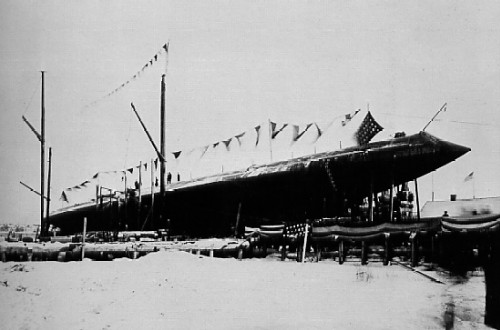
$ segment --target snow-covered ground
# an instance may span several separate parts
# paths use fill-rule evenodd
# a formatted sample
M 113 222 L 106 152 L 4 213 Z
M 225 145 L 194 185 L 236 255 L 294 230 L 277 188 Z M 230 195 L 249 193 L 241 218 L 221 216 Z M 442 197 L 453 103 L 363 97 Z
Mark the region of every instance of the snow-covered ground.
M 436 272 L 427 272 L 446 283 L 439 284 L 398 265 L 386 266 L 375 262 L 363 267 L 356 263 L 338 264 L 332 261 L 299 264 L 293 261 L 280 261 L 268 259 L 219 259 L 193 255 L 183 252 L 161 251 L 136 260 L 120 259 L 110 262 L 43 262 L 23 263 L 9 262 L 0 264 L 0 329 L 290 329 L 443 329 L 446 311 L 454 310 L 454 329 L 484 329 L 484 277 L 475 275 L 463 282 Z

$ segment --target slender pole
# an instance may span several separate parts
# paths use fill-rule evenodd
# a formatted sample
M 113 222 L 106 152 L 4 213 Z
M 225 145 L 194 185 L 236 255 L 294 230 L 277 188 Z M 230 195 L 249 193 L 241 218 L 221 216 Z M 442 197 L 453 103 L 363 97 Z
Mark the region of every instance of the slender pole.
M 115 230 L 117 232 L 121 230 L 122 226 L 122 219 L 120 210 L 121 206 L 120 193 L 119 190 L 116 198 L 117 200 L 117 226 Z
M 385 244 L 384 259 L 383 263 L 386 267 L 389 263 L 390 259 L 390 233 L 384 233 L 385 239 Z
M 272 128 L 270 119 L 268 119 L 268 125 L 269 141 L 269 145 L 270 159 L 271 163 L 273 161 L 272 146 Z
M 390 199 L 390 215 L 389 222 L 392 222 L 394 218 L 394 200 L 393 202 L 394 196 L 393 197 L 394 187 L 394 180 L 395 179 L 391 178 L 391 182 Z
M 36 191 L 32 188 L 26 184 L 21 181 L 20 182 L 21 186 L 22 185 L 31 191 L 40 196 L 43 196 L 38 192 Z M 48 197 L 44 196 L 45 199 L 48 199 L 46 198 Z
M 24 121 L 36 136 L 39 141 L 41 142 L 42 139 L 41 136 L 31 124 L 25 117 L 26 116 L 22 116 L 23 121 Z
M 108 206 L 109 210 L 109 222 L 110 228 L 113 228 L 113 210 L 112 205 L 114 192 L 110 189 L 108 189 L 109 198 L 109 202 Z
M 48 170 L 47 187 L 47 200 L 46 217 L 45 219 L 48 224 L 49 222 L 50 202 L 50 195 L 51 183 L 51 179 L 52 159 L 52 149 L 53 148 L 49 147 L 49 166 Z
M 239 230 L 241 214 L 242 203 L 240 202 L 239 202 L 237 214 L 236 221 L 235 229 L 234 234 L 237 239 L 239 235 Z
M 138 113 L 133 103 L 131 103 L 131 106 L 133 110 L 148 138 L 159 158 L 163 158 L 163 155 L 159 152 L 157 147 L 152 138 L 144 123 Z
M 434 196 L 435 198 L 434 193 L 434 177 L 433 172 L 431 176 L 432 182 L 431 180 L 432 186 L 432 193 L 431 198 L 432 196 L 432 201 L 434 201 Z
M 304 238 L 302 252 L 301 262 L 304 263 L 305 261 L 306 249 L 307 245 L 308 233 L 308 228 L 309 226 L 306 222 L 305 229 Z
M 139 179 L 138 192 L 138 216 L 137 220 L 138 228 L 139 228 L 141 221 L 142 200 L 142 192 L 141 188 L 142 186 L 142 161 L 140 161 L 139 169 L 139 173 L 138 175 Z
M 447 103 L 444 103 L 443 105 L 432 118 L 425 126 L 422 130 L 424 132 L 429 125 L 430 125 L 442 110 L 446 111 Z
M 340 239 L 338 248 L 339 258 L 339 264 L 343 264 L 344 262 L 344 241 Z
M 475 199 L 475 181 L 473 176 L 472 180 L 473 192 L 473 199 Z
M 82 243 L 82 250 L 81 259 L 83 262 L 84 258 L 85 240 L 86 234 L 87 222 L 87 218 L 85 217 L 84 216 L 83 226 Z
M 127 185 L 127 170 L 125 170 L 124 175 L 124 225 L 125 229 L 128 229 L 128 225 L 127 218 L 128 214 L 127 205 L 128 196 Z
M 374 188 L 373 187 L 373 177 L 371 174 L 370 179 L 370 185 L 369 202 L 369 221 L 372 222 L 373 222 L 373 214 L 374 216 L 373 207 L 373 203 L 374 199 L 373 192 Z
M 166 141 L 165 132 L 166 110 L 165 112 L 166 104 L 166 75 L 164 74 L 162 75 L 161 84 L 160 121 L 160 152 L 162 156 L 160 159 L 160 220 L 164 212 L 165 186 L 165 159 Z
M 419 197 L 418 188 L 417 179 L 414 180 L 415 186 L 416 199 L 417 207 L 417 220 L 420 220 L 420 212 Z
M 45 99 L 44 94 L 45 92 L 44 71 L 41 71 L 42 76 L 41 107 L 41 166 L 40 170 L 41 176 L 41 184 L 40 182 L 41 187 L 40 191 L 41 197 L 41 207 L 40 211 L 41 221 L 41 236 L 47 236 L 47 227 L 44 218 L 44 208 L 45 200 L 44 202 L 45 190 L 45 176 L 44 178 L 45 170 Z
M 96 215 L 97 213 L 97 212 L 99 208 L 99 201 L 100 193 L 99 195 L 100 191 L 100 187 L 97 183 L 96 188 L 96 200 L 95 198 L 96 204 Z
M 150 167 L 151 177 L 151 217 L 154 225 L 155 222 L 154 219 L 154 169 L 154 161 L 155 160 L 151 159 Z

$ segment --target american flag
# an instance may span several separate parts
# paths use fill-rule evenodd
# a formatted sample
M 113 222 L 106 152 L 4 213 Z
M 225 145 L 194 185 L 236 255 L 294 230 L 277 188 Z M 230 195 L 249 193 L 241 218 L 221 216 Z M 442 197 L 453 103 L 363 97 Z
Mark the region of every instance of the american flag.
M 363 145 L 369 143 L 372 138 L 379 132 L 383 130 L 383 127 L 378 124 L 372 116 L 370 112 L 369 112 L 363 120 L 359 128 L 355 134 L 356 139 L 359 145 Z
M 298 223 L 300 224 L 296 224 L 286 225 L 284 235 L 287 237 L 291 238 L 303 237 L 305 234 L 306 226 L 310 225 L 306 223 Z M 310 228 L 308 228 L 308 232 L 311 232 Z

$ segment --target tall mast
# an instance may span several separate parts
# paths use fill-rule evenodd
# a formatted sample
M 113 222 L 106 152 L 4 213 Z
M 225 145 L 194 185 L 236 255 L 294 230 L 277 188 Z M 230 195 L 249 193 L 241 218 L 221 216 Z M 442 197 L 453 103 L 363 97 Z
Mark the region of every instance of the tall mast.
M 49 147 L 49 156 L 48 154 L 49 160 L 48 176 L 47 181 L 47 202 L 46 215 L 45 219 L 48 224 L 49 221 L 50 203 L 50 199 L 51 179 L 52 159 L 52 149 L 53 148 Z
M 161 83 L 161 94 L 160 125 L 160 152 L 162 156 L 160 160 L 160 197 L 161 195 L 160 202 L 160 215 L 163 214 L 164 207 L 165 187 L 165 160 L 166 162 L 165 155 L 165 122 L 166 118 L 165 109 L 165 100 L 166 88 L 165 75 L 163 73 Z
M 45 169 L 45 113 L 44 80 L 44 71 L 41 71 L 42 76 L 41 105 L 41 170 L 40 168 L 41 174 L 41 186 L 40 190 L 41 196 L 41 214 L 40 212 L 41 220 L 41 236 L 47 236 L 47 226 L 44 219 L 44 206 L 45 200 L 44 202 L 45 191 L 44 187 L 45 183 L 45 179 L 44 175 Z

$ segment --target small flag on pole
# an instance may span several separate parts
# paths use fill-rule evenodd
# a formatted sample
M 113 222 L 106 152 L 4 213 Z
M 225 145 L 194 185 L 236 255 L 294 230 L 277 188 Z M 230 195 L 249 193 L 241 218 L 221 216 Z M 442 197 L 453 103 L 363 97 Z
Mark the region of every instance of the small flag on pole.
M 474 172 L 471 172 L 470 174 L 465 177 L 464 182 L 467 182 L 473 179 Z

